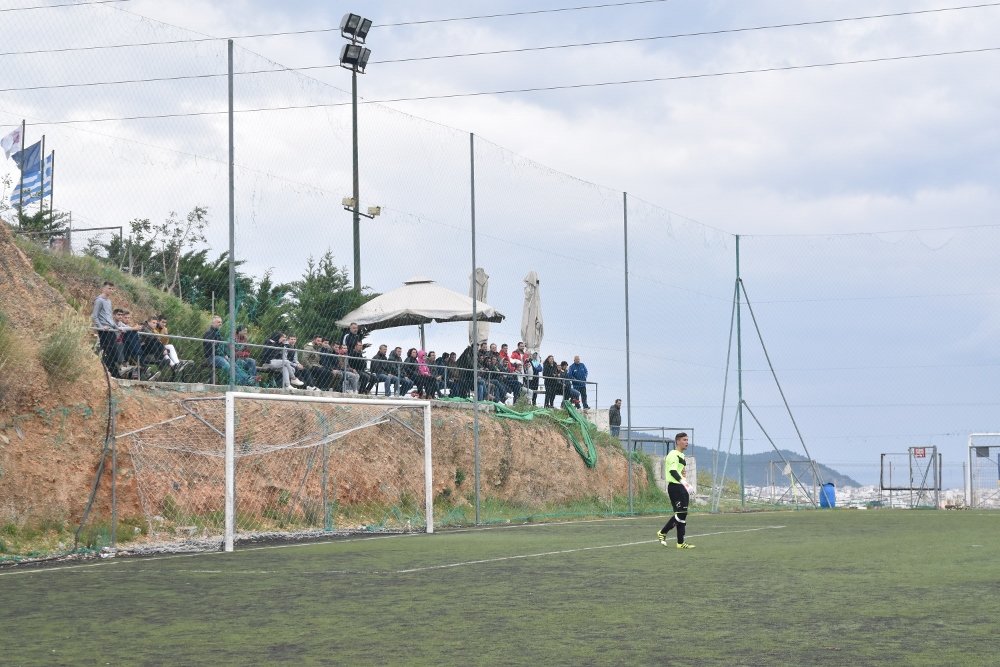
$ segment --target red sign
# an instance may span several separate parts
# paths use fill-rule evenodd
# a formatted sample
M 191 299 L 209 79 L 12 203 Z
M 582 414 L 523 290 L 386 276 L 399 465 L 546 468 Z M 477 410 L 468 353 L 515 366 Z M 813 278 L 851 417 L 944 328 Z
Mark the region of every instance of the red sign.
M 914 458 L 926 458 L 926 448 L 922 447 L 916 447 L 912 449 Z

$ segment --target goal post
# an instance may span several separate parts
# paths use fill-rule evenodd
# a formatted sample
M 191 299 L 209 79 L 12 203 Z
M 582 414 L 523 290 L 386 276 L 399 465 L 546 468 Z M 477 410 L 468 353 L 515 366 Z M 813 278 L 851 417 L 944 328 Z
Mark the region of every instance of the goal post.
M 241 510 L 238 480 L 238 464 L 243 457 L 266 456 L 282 449 L 323 448 L 351 433 L 389 422 L 392 414 L 399 411 L 422 411 L 421 432 L 397 419 L 404 431 L 422 439 L 423 496 L 425 531 L 433 533 L 433 485 L 431 429 L 431 409 L 429 401 L 337 398 L 331 397 L 265 394 L 244 392 L 227 392 L 225 396 L 225 517 L 224 551 L 233 551 L 237 536 L 237 518 Z M 266 419 L 261 424 L 261 408 L 270 402 L 295 404 L 337 409 L 347 414 L 356 413 L 354 418 L 333 428 L 326 428 L 324 433 L 304 432 L 309 429 L 291 428 L 285 436 L 294 436 L 291 442 L 256 448 L 247 441 L 248 435 L 244 433 L 237 449 L 242 418 L 238 408 L 242 402 L 251 402 L 257 406 L 255 428 L 267 427 Z M 331 417 L 321 413 L 317 418 L 326 423 Z M 326 513 L 326 499 L 324 495 L 322 502 Z M 395 493 L 406 493 L 395 487 Z M 385 486 L 385 480 L 379 480 L 381 486 Z M 324 456 L 324 474 L 327 460 Z M 316 461 L 310 461 L 310 469 Z
M 970 433 L 968 439 L 968 466 L 966 476 L 966 504 L 973 508 L 1000 508 L 1000 432 L 982 432 L 980 433 Z

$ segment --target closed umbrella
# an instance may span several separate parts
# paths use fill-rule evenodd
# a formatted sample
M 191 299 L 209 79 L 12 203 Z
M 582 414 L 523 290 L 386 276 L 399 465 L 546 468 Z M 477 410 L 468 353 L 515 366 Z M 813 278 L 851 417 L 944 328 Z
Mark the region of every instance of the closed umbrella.
M 530 353 L 539 351 L 544 332 L 540 298 L 540 281 L 535 271 L 530 271 L 524 278 L 525 287 L 524 291 L 525 297 L 522 315 L 521 336 L 527 350 Z
M 470 297 L 479 302 L 486 302 L 488 287 L 489 276 L 483 268 L 476 268 L 474 274 L 470 276 Z M 477 322 L 470 321 L 469 330 L 469 340 L 477 349 L 479 343 L 487 341 L 489 334 L 489 322 L 481 320 Z M 475 335 L 474 328 L 479 340 L 475 342 L 473 339 Z

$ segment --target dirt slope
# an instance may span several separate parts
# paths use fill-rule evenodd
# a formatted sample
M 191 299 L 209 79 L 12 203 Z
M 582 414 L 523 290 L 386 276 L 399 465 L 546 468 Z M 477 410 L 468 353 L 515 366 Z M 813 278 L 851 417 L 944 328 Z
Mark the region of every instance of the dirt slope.
M 118 434 L 134 430 L 183 414 L 179 401 L 187 395 L 160 388 L 120 387 L 115 379 L 108 381 L 87 340 L 80 341 L 86 368 L 82 378 L 71 383 L 50 379 L 40 365 L 38 354 L 41 341 L 54 324 L 69 316 L 88 324 L 91 298 L 98 292 L 100 280 L 97 276 L 64 277 L 59 284 L 77 307 L 72 308 L 62 294 L 34 271 L 31 260 L 13 243 L 8 229 L 0 224 L 0 311 L 6 319 L 16 354 L 0 370 L 0 526 L 37 526 L 51 522 L 72 529 L 79 521 L 91 487 L 104 442 L 110 401 L 115 407 Z M 627 487 L 626 461 L 619 447 L 601 447 L 598 467 L 589 470 L 556 425 L 541 423 L 520 424 L 484 415 L 481 419 L 481 487 L 484 496 L 531 505 L 622 494 Z M 456 498 L 471 487 L 474 454 L 471 410 L 443 407 L 435 409 L 433 424 L 435 494 L 454 490 Z M 400 462 L 371 455 L 374 434 L 360 431 L 345 438 L 346 449 L 357 453 L 353 459 L 357 474 L 369 477 L 373 487 Z M 141 516 L 142 508 L 126 438 L 119 441 L 118 510 L 122 518 Z M 110 515 L 110 479 L 105 475 L 94 514 L 99 518 Z M 339 501 L 350 502 L 359 489 L 338 488 Z M 469 481 L 459 490 L 455 471 L 463 471 Z M 115 305 L 132 306 L 124 299 L 115 299 Z

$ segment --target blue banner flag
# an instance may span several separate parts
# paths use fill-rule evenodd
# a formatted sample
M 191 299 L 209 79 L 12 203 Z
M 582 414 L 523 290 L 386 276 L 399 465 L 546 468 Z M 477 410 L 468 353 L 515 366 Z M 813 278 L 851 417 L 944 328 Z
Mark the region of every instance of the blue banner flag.
M 40 171 L 41 155 L 42 148 L 40 140 L 34 144 L 12 154 L 11 157 L 26 178 L 31 173 Z
M 38 163 L 34 172 L 23 172 L 23 189 L 21 179 L 16 182 L 10 197 L 11 205 L 28 205 L 39 201 L 42 196 L 42 179 Z M 44 191 L 45 195 L 50 195 L 52 191 L 52 155 L 45 157 Z M 23 200 L 20 198 L 23 191 Z

